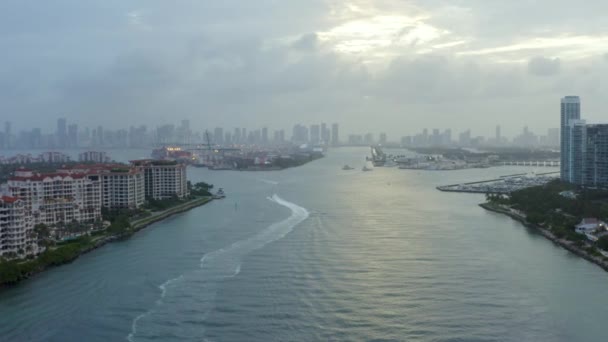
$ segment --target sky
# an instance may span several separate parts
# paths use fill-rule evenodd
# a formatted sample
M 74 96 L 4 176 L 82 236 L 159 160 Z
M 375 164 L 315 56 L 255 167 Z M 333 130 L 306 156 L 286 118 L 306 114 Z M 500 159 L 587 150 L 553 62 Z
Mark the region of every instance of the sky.
M 190 118 L 193 129 L 247 127 L 289 128 L 296 123 L 339 122 L 343 133 L 387 132 L 391 138 L 410 135 L 424 128 L 472 129 L 475 135 L 491 135 L 499 123 L 505 136 L 519 133 L 525 125 L 540 133 L 550 127 L 559 127 L 559 100 L 564 95 L 581 96 L 583 117 L 590 122 L 608 122 L 608 27 L 605 16 L 608 11 L 608 1 L 589 0 L 579 3 L 561 0 L 521 0 L 501 1 L 479 0 L 288 0 L 55 0 L 51 1 L 1 0 L 0 5 L 0 121 L 10 120 L 18 130 L 35 126 L 52 129 L 58 116 L 83 125 L 117 128 L 146 123 L 149 127 Z

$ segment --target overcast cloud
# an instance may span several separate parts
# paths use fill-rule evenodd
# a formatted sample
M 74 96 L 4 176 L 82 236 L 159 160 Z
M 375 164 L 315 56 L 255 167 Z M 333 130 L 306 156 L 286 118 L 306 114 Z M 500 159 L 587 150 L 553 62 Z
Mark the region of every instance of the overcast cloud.
M 475 134 L 490 134 L 498 123 L 506 134 L 516 134 L 525 124 L 538 131 L 558 126 L 559 97 L 570 94 L 581 95 L 584 115 L 591 122 L 605 121 L 607 104 L 608 50 L 607 2 L 600 0 L 589 0 L 575 5 L 564 0 L 514 1 L 364 0 L 343 1 L 325 0 L 182 0 L 178 1 L 142 0 L 55 0 L 51 1 L 3 0 L 0 5 L 0 114 L 3 120 L 12 120 L 19 129 L 31 125 L 51 127 L 59 115 L 84 125 L 104 125 L 115 128 L 144 123 L 152 126 L 188 118 L 198 129 L 220 126 L 290 128 L 294 123 L 341 122 L 344 132 L 387 131 L 393 138 L 427 128 L 473 129 Z

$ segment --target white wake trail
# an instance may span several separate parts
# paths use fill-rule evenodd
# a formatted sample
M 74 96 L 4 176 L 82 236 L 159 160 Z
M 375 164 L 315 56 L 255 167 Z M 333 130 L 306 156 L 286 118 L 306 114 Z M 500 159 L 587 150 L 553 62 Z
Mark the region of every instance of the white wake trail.
M 214 306 L 214 301 L 219 285 L 224 280 L 237 276 L 241 270 L 241 263 L 245 256 L 256 250 L 261 248 L 270 243 L 281 239 L 291 232 L 298 225 L 310 216 L 308 210 L 284 199 L 275 194 L 267 199 L 279 205 L 289 208 L 292 213 L 289 217 L 281 221 L 274 223 L 251 237 L 234 243 L 227 247 L 203 255 L 200 261 L 200 270 L 170 280 L 159 286 L 161 296 L 154 308 L 136 317 L 132 323 L 131 333 L 126 337 L 130 342 L 134 342 L 137 334 L 138 322 L 142 319 L 154 319 L 158 317 L 162 321 L 162 316 L 166 316 L 164 320 L 168 319 L 167 313 L 160 312 L 161 308 L 166 310 L 169 302 L 173 305 L 182 298 L 189 298 L 190 301 L 195 300 L 190 293 L 183 293 L 173 294 L 173 292 L 183 292 L 181 288 L 189 288 L 187 283 L 195 284 L 191 288 L 198 288 L 200 292 L 196 293 L 196 300 L 200 301 L 197 307 L 204 310 L 203 321 Z M 172 312 L 171 318 L 180 321 L 172 315 L 176 312 Z M 165 304 L 165 296 L 169 300 Z M 192 329 L 200 329 L 199 325 Z M 178 282 L 181 286 L 175 286 Z M 174 291 L 168 291 L 170 287 Z M 147 317 L 153 314 L 155 317 Z M 188 321 L 185 317 L 182 321 Z M 186 328 L 182 326 L 180 330 Z M 177 307 L 186 307 L 181 305 Z

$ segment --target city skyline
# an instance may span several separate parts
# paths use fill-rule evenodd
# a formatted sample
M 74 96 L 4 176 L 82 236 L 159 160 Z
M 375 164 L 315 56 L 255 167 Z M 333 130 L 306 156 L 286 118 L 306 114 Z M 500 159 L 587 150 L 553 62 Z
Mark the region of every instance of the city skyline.
M 459 132 L 452 129 L 425 128 L 410 135 L 390 135 L 383 131 L 367 132 L 363 133 L 345 132 L 339 123 L 319 123 L 307 125 L 295 124 L 290 130 L 270 128 L 266 126 L 256 128 L 236 127 L 232 129 L 224 127 L 209 128 L 198 130 L 191 126 L 190 120 L 181 120 L 177 123 L 158 126 L 139 125 L 115 130 L 106 129 L 102 126 L 83 127 L 64 118 L 57 118 L 55 129 L 46 131 L 36 128 L 16 131 L 12 121 L 4 122 L 4 130 L 0 132 L 0 150 L 31 148 L 53 148 L 57 149 L 91 147 L 145 147 L 176 144 L 206 144 L 208 141 L 216 145 L 287 143 L 288 142 L 332 145 L 391 144 L 416 147 L 433 146 L 446 146 L 456 142 L 460 146 L 547 146 L 559 146 L 560 128 L 551 128 L 537 135 L 524 125 L 520 132 L 512 136 L 505 135 L 501 125 L 496 125 L 493 132 L 480 133 L 467 129 Z

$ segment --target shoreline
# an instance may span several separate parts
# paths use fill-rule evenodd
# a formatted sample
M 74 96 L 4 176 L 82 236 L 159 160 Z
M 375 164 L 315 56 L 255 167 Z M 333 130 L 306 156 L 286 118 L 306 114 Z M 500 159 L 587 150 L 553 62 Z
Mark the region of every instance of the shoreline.
M 493 206 L 487 203 L 482 203 L 478 205 L 486 210 L 507 216 L 514 220 L 519 222 L 526 227 L 534 230 L 549 240 L 572 253 L 587 260 L 603 269 L 603 270 L 608 272 L 608 262 L 601 256 L 592 255 L 585 250 L 579 247 L 574 245 L 571 241 L 558 238 L 547 229 L 541 227 L 530 223 L 522 216 L 500 207 Z
M 135 221 L 131 223 L 131 230 L 128 234 L 112 235 L 103 237 L 92 241 L 91 244 L 81 249 L 74 257 L 70 258 L 59 264 L 52 264 L 41 266 L 32 270 L 22 278 L 14 282 L 3 282 L 0 278 L 0 291 L 17 286 L 22 282 L 48 270 L 71 263 L 81 256 L 91 252 L 106 245 L 106 244 L 127 239 L 142 230 L 153 224 L 161 221 L 173 216 L 204 205 L 212 201 L 213 197 L 204 197 L 195 199 L 172 208 L 167 209 L 154 215 Z

